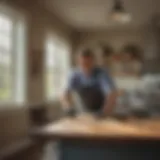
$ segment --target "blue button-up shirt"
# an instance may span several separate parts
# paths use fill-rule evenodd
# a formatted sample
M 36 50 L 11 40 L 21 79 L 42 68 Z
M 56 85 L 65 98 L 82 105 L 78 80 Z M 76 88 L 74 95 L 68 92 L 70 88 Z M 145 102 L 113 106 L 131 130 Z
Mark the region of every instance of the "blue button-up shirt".
M 95 88 L 96 87 L 101 90 L 104 94 L 105 95 L 112 91 L 116 89 L 115 85 L 112 79 L 106 70 L 96 67 L 98 68 L 94 68 L 92 72 L 89 76 L 86 76 L 79 68 L 71 72 L 71 74 L 69 76 L 66 88 L 67 91 L 77 91 L 79 88 L 84 87 L 86 86 Z

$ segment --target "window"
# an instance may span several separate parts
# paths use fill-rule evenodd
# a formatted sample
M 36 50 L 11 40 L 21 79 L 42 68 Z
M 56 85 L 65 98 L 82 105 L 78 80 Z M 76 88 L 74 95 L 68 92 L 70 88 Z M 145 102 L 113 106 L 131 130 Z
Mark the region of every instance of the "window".
M 5 7 L 0 6 L 0 103 L 3 102 L 1 103 L 19 102 L 24 100 L 24 81 L 23 77 L 24 71 L 24 24 L 22 18 L 20 18 L 14 14 L 14 13 L 9 10 L 8 9 L 8 13 Z
M 49 99 L 50 100 L 58 97 L 62 90 L 65 82 L 66 81 L 66 77 L 68 74 L 69 69 L 70 67 L 70 63 L 69 48 L 66 43 L 62 40 L 58 39 L 58 37 L 56 36 L 48 36 L 47 38 L 46 45 L 45 64 L 45 87 L 47 99 Z

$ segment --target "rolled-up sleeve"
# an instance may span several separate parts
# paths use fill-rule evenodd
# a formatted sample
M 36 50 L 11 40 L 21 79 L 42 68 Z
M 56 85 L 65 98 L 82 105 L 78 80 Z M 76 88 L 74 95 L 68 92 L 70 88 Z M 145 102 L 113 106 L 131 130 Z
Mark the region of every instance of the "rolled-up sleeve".
M 109 73 L 104 71 L 104 73 L 103 71 L 100 77 L 100 82 L 102 90 L 104 93 L 105 94 L 107 94 L 111 92 L 116 90 L 116 86 L 113 80 L 109 74 Z

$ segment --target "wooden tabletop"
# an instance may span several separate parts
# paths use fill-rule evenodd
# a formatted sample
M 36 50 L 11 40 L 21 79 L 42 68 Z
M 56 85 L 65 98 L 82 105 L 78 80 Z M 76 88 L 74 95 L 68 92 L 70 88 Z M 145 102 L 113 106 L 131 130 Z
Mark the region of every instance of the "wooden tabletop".
M 134 119 L 132 118 L 125 121 L 122 121 L 111 118 L 107 118 L 102 120 L 96 118 L 90 115 L 81 115 L 81 116 L 74 118 L 65 118 L 55 123 L 50 124 L 46 126 L 38 128 L 36 128 L 32 131 L 32 135 L 38 136 L 42 136 L 46 138 L 85 138 L 89 139 L 92 138 L 97 139 L 95 138 L 108 139 L 140 139 L 138 140 L 145 139 L 153 139 L 160 140 L 160 119 Z

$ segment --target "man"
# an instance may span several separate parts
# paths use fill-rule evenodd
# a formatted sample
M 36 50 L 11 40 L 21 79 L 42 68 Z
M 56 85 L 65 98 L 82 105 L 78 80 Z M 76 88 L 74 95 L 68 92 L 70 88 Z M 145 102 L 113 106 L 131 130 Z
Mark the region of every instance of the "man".
M 103 115 L 109 115 L 112 111 L 115 104 L 116 98 L 116 90 L 113 82 L 110 76 L 104 70 L 100 68 L 95 65 L 95 57 L 91 50 L 85 50 L 79 54 L 77 58 L 78 62 L 78 66 L 76 70 L 71 74 L 67 83 L 67 87 L 66 88 L 62 99 L 63 105 L 69 112 L 67 112 L 71 115 L 74 115 L 75 108 L 71 105 L 73 105 L 73 98 L 72 93 L 75 92 L 79 95 L 80 98 L 84 108 L 89 112 L 97 113 L 98 114 L 102 116 Z

